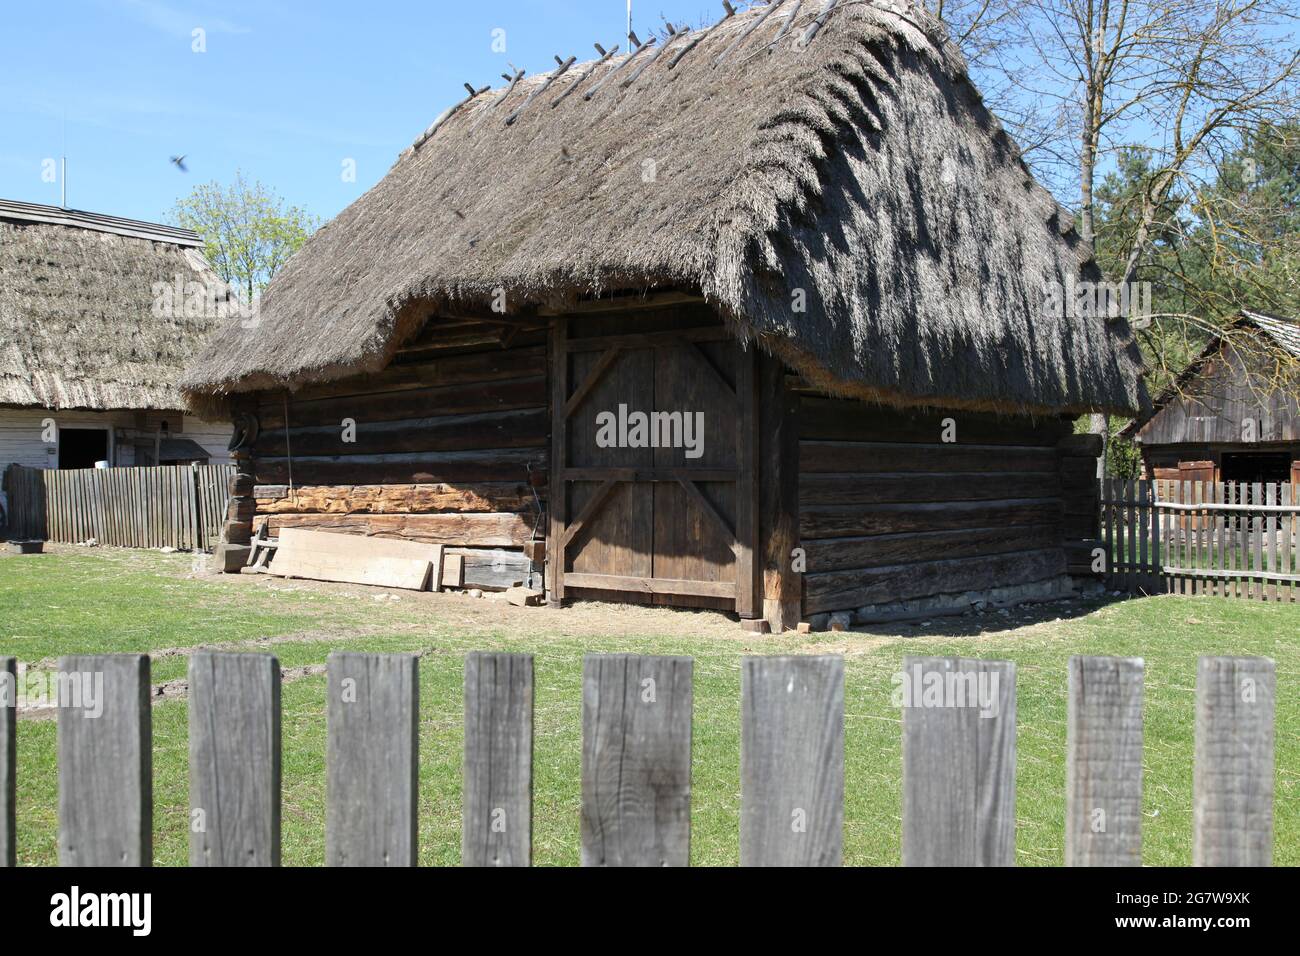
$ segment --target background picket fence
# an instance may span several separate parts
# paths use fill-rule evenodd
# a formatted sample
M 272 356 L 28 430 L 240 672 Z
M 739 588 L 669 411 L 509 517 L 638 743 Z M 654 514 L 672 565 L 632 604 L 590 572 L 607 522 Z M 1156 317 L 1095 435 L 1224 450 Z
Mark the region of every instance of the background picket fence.
M 9 504 L 9 536 L 76 544 L 92 538 L 102 545 L 142 548 L 172 547 L 181 550 L 211 550 L 219 535 L 228 500 L 228 485 L 234 465 L 188 465 L 66 470 L 34 469 L 13 465 L 6 470 L 5 483 Z
M 584 662 L 581 781 L 581 858 L 584 865 L 686 865 L 690 849 L 693 659 L 684 657 L 589 655 Z M 908 657 L 902 675 L 923 689 L 936 680 L 970 692 L 985 680 L 991 716 L 981 716 L 980 704 L 913 698 L 902 707 L 903 782 L 902 857 L 905 865 L 1007 866 L 1015 863 L 1016 697 L 1014 662 Z M 839 865 L 844 825 L 844 660 L 839 656 L 749 657 L 742 662 L 740 860 L 742 865 Z M 281 849 L 281 672 L 270 655 L 197 652 L 189 660 L 191 866 L 279 865 Z M 415 656 L 334 653 L 328 661 L 326 855 L 328 865 L 414 866 L 417 858 L 418 766 L 418 670 Z M 139 654 L 63 658 L 61 673 L 102 673 L 105 709 L 97 719 L 65 705 L 58 713 L 60 861 L 66 865 L 149 865 L 152 860 L 152 808 L 150 659 Z M 1269 659 L 1201 657 L 1196 687 L 1193 860 L 1198 865 L 1270 865 L 1273 827 L 1275 667 Z M 1066 865 L 1137 865 L 1141 862 L 1144 663 L 1138 659 L 1072 657 L 1068 668 Z M 532 859 L 534 661 L 530 654 L 472 653 L 465 659 L 462 862 L 469 866 L 529 865 Z M 14 709 L 0 708 L 0 863 L 15 861 Z M 0 662 L 0 679 L 15 680 L 13 659 Z
M 1300 547 L 1296 544 L 1300 523 L 1300 499 L 1293 484 L 1263 484 L 1103 479 L 1101 491 L 1101 525 L 1104 553 L 1109 557 L 1105 573 L 1107 586 L 1133 593 L 1171 593 L 1209 595 L 1291 603 L 1300 598 Z

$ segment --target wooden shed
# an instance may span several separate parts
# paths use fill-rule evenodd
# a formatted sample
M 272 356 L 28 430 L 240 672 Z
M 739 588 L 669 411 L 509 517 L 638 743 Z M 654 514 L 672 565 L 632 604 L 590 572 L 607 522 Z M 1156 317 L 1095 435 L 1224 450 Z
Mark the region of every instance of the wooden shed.
M 189 369 L 183 384 L 195 409 L 228 409 L 246 437 L 227 531 L 233 565 L 256 528 L 308 527 L 447 543 L 499 576 L 543 574 L 550 599 L 592 598 L 718 608 L 780 628 L 837 611 L 855 620 L 965 608 L 973 601 L 1058 596 L 1067 585 L 1067 543 L 1095 536 L 1094 444 L 1074 437 L 1073 419 L 1091 409 L 1131 414 L 1144 403 L 1139 357 L 1124 322 L 1062 318 L 1044 305 L 1051 289 L 1100 274 L 1066 214 L 1031 177 L 1006 134 L 982 104 L 955 49 L 925 12 L 899 5 L 776 2 L 623 54 L 616 52 L 474 95 L 436 120 L 375 187 L 314 236 L 267 289 L 257 327 L 232 324 Z
M 1141 447 L 1144 477 L 1161 480 L 1262 483 L 1300 483 L 1300 321 L 1250 310 L 1242 312 L 1223 334 L 1212 337 L 1198 357 L 1155 402 L 1150 412 L 1134 420 L 1123 433 Z
M 195 311 L 158 309 L 160 287 L 225 288 L 204 258 L 201 239 L 190 230 L 72 209 L 0 199 L 0 477 L 14 467 L 54 470 L 84 469 L 104 460 L 117 467 L 198 461 L 228 463 L 229 418 L 222 414 L 209 421 L 188 413 L 176 380 L 218 324 L 218 315 Z M 0 483 L 0 528 L 10 509 L 7 485 Z

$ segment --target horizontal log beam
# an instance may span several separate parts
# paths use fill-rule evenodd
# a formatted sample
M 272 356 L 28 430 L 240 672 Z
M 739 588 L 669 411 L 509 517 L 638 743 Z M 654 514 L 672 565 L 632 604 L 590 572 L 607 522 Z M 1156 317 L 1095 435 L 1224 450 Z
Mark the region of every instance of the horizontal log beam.
M 566 588 L 580 588 L 621 591 L 645 594 L 668 594 L 707 597 L 734 598 L 736 590 L 735 581 L 696 581 L 599 574 L 576 573 L 566 572 L 564 576 Z
M 679 292 L 661 292 L 643 296 L 622 296 L 603 299 L 583 301 L 560 307 L 539 309 L 538 314 L 544 316 L 558 316 L 583 315 L 610 312 L 624 312 L 651 309 L 659 309 L 679 305 L 701 304 L 705 302 L 703 296 Z
M 1063 548 L 1023 551 L 988 557 L 925 562 L 873 569 L 810 574 L 805 577 L 804 605 L 807 614 L 848 609 L 950 593 L 986 590 L 1041 581 L 1064 574 L 1066 570 Z
M 801 402 L 801 437 L 805 440 L 887 441 L 892 442 L 915 441 L 929 443 L 942 442 L 945 436 L 945 419 L 952 419 L 955 424 L 955 444 L 986 444 L 1055 447 L 1058 441 L 1072 432 L 1073 424 L 1062 419 L 1032 419 L 972 412 L 946 411 L 925 413 L 887 408 L 856 401 L 805 396 Z
M 439 416 L 466 415 L 535 408 L 545 409 L 548 400 L 545 376 L 491 382 L 438 386 L 307 401 L 294 397 L 289 401 L 289 422 L 291 427 L 314 426 L 341 427 L 342 420 L 350 418 L 360 423 L 393 422 L 428 418 L 434 411 Z M 259 423 L 264 434 L 284 428 L 284 402 L 280 402 L 262 406 L 259 412 Z
M 286 485 L 264 485 L 255 487 L 253 491 L 259 514 L 367 514 L 479 513 L 504 512 L 531 513 L 537 506 L 530 486 L 521 482 L 481 482 L 469 484 L 300 486 L 295 488 L 292 497 Z
M 258 516 L 254 522 L 254 531 L 268 525 L 270 534 L 276 535 L 284 528 L 299 528 L 468 547 L 521 547 L 533 537 L 533 521 L 528 516 L 513 514 L 366 515 L 320 515 L 275 514 Z
M 705 326 L 660 332 L 593 336 L 566 339 L 565 347 L 568 352 L 601 351 L 616 347 L 626 349 L 680 347 L 689 343 L 732 340 L 734 336 L 724 327 Z
M 939 475 L 881 474 L 826 475 L 818 474 L 801 476 L 799 494 L 801 506 L 897 503 L 935 503 L 980 500 L 1057 498 L 1060 494 L 1059 477 L 1054 472 L 1046 474 L 1028 473 L 956 473 Z
M 884 567 L 922 561 L 977 557 L 1027 550 L 1051 548 L 1061 544 L 1063 536 L 1060 523 L 1017 527 L 997 527 L 966 530 L 895 534 L 864 537 L 819 539 L 802 542 L 806 552 L 808 573 Z
M 1051 522 L 1060 515 L 1059 502 L 1054 499 L 1017 500 L 908 504 L 887 504 L 871 506 L 825 506 L 801 509 L 799 517 L 801 538 L 806 541 L 811 539 L 848 537 L 895 533 L 955 530 L 997 526 L 1019 526 Z
M 533 409 L 489 412 L 484 414 L 452 415 L 397 421 L 373 421 L 359 413 L 348 428 L 341 428 L 338 422 L 323 426 L 292 427 L 287 432 L 283 429 L 261 432 L 254 453 L 270 457 L 284 456 L 290 449 L 295 456 L 413 453 L 469 450 L 477 448 L 510 448 L 544 446 L 548 443 L 549 416 L 545 407 Z
M 931 443 L 850 442 L 845 441 L 801 441 L 800 446 L 800 473 L 869 473 L 888 472 L 911 473 L 984 472 L 1050 472 L 1058 468 L 1058 457 L 1052 449 L 1036 447 Z
M 677 482 L 683 480 L 713 482 L 733 482 L 738 480 L 738 471 L 734 469 L 684 468 L 628 468 L 593 466 L 589 467 L 572 467 L 563 469 L 557 479 L 561 481 L 602 481 L 611 480 L 627 482 Z
M 295 454 L 292 463 L 293 480 L 296 485 L 357 484 L 429 484 L 474 481 L 494 481 L 527 480 L 529 465 L 534 472 L 545 469 L 548 457 L 547 448 L 526 448 L 411 455 L 365 455 L 322 457 L 300 457 Z M 289 460 L 285 458 L 259 458 L 254 461 L 257 484 L 288 484 L 290 480 Z

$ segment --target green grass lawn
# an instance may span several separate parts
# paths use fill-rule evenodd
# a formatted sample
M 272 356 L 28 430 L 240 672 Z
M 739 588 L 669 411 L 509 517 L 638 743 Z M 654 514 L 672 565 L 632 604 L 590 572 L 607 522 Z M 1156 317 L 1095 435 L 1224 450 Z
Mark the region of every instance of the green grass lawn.
M 389 653 L 421 651 L 420 858 L 424 866 L 459 863 L 462 659 L 467 650 L 525 650 L 536 655 L 534 857 L 538 864 L 574 865 L 579 859 L 579 788 L 582 655 L 588 651 L 681 654 L 695 658 L 692 824 L 692 861 L 699 865 L 732 865 L 738 861 L 740 659 L 751 653 L 843 653 L 846 657 L 846 756 L 845 863 L 863 865 L 897 865 L 900 854 L 900 716 L 890 703 L 891 677 L 908 653 L 1011 659 L 1018 664 L 1017 854 L 1020 865 L 1062 864 L 1067 660 L 1073 654 L 1139 656 L 1146 659 L 1144 861 L 1149 865 L 1190 865 L 1194 692 L 1198 654 L 1263 655 L 1278 662 L 1274 864 L 1300 863 L 1300 608 L 1209 598 L 1163 597 L 951 619 L 858 632 L 780 637 L 746 635 L 719 615 L 581 605 L 562 611 L 508 608 L 497 602 L 433 595 L 378 601 L 366 589 L 289 585 L 269 579 L 192 577 L 189 556 L 102 549 L 0 559 L 0 652 L 34 664 L 66 653 L 141 652 L 216 644 L 275 654 L 284 666 L 321 664 L 333 648 Z M 324 857 L 324 677 L 287 682 L 283 690 L 284 864 L 319 865 Z M 56 863 L 56 726 L 52 720 L 22 720 L 18 729 L 19 853 L 23 865 Z M 159 865 L 183 865 L 187 858 L 187 712 L 183 698 L 154 707 L 155 858 Z M 185 656 L 176 652 L 154 661 L 154 683 L 184 676 Z

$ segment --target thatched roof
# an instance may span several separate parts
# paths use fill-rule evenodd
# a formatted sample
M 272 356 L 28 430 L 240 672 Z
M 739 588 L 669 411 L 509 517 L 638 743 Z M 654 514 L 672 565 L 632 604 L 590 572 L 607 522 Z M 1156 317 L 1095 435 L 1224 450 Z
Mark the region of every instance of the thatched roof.
M 181 371 L 220 321 L 212 315 L 185 316 L 183 307 L 172 318 L 154 316 L 155 283 L 217 282 L 199 250 L 200 240 L 192 231 L 55 207 L 0 200 L 0 406 L 44 407 L 54 409 L 185 409 L 177 384 Z
M 1034 182 L 1010 140 L 967 79 L 962 59 L 937 22 L 903 2 L 841 0 L 819 21 L 828 0 L 780 1 L 730 17 L 703 35 L 684 32 L 634 55 L 568 68 L 474 96 L 408 149 L 385 178 L 313 237 L 265 291 L 258 328 L 227 327 L 189 370 L 182 385 L 195 403 L 239 391 L 299 385 L 380 369 L 435 309 L 485 304 L 499 287 L 512 311 L 615 291 L 670 287 L 699 291 L 732 322 L 737 334 L 777 353 L 815 384 L 835 392 L 888 401 L 1041 412 L 1132 411 L 1143 401 L 1139 357 L 1126 323 L 1054 317 L 1044 306 L 1047 285 L 1099 277 L 1089 251 L 1053 198 Z M 797 289 L 806 293 L 806 312 L 793 309 Z

